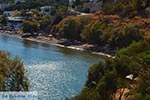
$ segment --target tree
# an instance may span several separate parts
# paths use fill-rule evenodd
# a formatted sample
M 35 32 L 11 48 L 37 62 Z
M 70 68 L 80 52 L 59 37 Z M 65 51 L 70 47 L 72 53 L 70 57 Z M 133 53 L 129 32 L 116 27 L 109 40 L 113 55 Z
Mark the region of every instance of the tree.
M 47 26 L 51 25 L 51 16 L 49 15 L 45 15 L 44 17 L 43 15 L 40 21 L 40 29 L 46 31 L 47 31 L 49 27 Z
M 25 32 L 34 33 L 32 32 L 37 32 L 39 27 L 38 22 L 37 22 L 33 20 L 34 21 L 25 21 L 23 24 L 23 31 Z
M 145 69 L 142 69 L 139 75 L 139 79 L 137 83 L 138 83 L 137 89 L 136 87 L 133 91 L 129 92 L 129 95 L 127 100 L 150 100 L 150 83 L 149 85 L 150 81 L 150 76 L 149 78 L 150 74 L 150 69 L 149 68 Z
M 105 28 L 105 24 L 100 21 L 95 21 L 97 22 L 91 22 L 87 25 L 85 27 L 81 34 L 81 38 L 85 41 L 90 43 L 94 43 L 99 44 L 101 40 L 100 41 L 100 37 L 102 34 L 103 30 L 101 29 Z
M 88 79 L 86 83 L 85 88 L 77 97 L 79 97 L 80 98 L 76 100 L 92 100 L 92 98 L 88 99 L 84 99 L 86 98 L 89 98 L 89 96 L 93 97 L 97 96 L 97 98 L 100 96 L 100 99 L 94 99 L 95 100 L 115 100 L 115 96 L 118 89 L 119 91 L 119 98 L 117 99 L 121 100 L 123 96 L 125 90 L 127 87 L 129 90 L 128 94 L 127 92 L 126 94 L 127 100 L 150 100 L 150 40 L 141 40 L 143 41 L 135 42 L 134 42 L 129 46 L 125 48 L 124 48 L 118 52 L 115 58 L 109 58 L 104 61 L 106 62 L 102 62 L 94 65 L 89 69 L 88 75 Z M 130 74 L 133 74 L 133 79 L 126 79 L 126 76 Z M 86 88 L 93 91 L 85 91 Z M 133 87 L 132 88 L 128 88 L 129 86 Z M 135 79 L 136 77 L 136 81 Z
M 39 16 L 40 15 L 40 11 L 37 9 L 32 9 L 30 10 L 34 15 Z
M 104 75 L 99 81 L 97 85 L 96 90 L 98 91 L 101 96 L 102 100 L 112 100 L 114 98 L 114 94 L 117 88 L 117 74 L 115 69 L 112 69 L 114 70 L 105 73 Z
M 80 39 L 80 35 L 81 27 L 80 26 L 81 24 L 78 20 L 69 18 L 70 19 L 68 19 L 63 23 L 62 24 L 59 28 L 59 32 L 60 32 L 62 37 L 69 39 L 74 39 L 79 40 Z
M 20 60 L 20 59 L 16 57 L 15 59 L 10 59 L 8 53 L 3 53 L 5 52 L 0 51 L 0 91 L 28 91 L 29 89 L 29 82 L 26 76 L 25 75 L 26 70 L 24 68 L 23 64 Z

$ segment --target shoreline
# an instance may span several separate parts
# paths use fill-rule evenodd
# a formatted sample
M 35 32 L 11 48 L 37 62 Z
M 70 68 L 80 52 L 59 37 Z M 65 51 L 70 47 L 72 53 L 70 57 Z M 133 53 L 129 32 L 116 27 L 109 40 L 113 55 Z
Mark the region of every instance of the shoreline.
M 10 33 L 12 34 L 8 33 L 7 33 L 4 31 L 2 32 L 0 32 L 0 36 L 1 35 L 9 36 L 21 39 L 25 39 L 30 41 L 41 42 L 39 43 L 44 43 L 56 46 L 70 49 L 75 50 L 77 50 L 83 52 L 88 52 L 92 54 L 98 55 L 110 58 L 114 58 L 116 57 L 109 54 L 102 52 L 97 52 L 90 50 L 91 51 L 87 50 L 85 50 L 91 46 L 91 45 L 88 44 L 74 45 L 65 46 L 65 45 L 58 43 L 61 41 L 55 38 L 51 38 L 43 36 L 39 36 L 36 38 L 31 37 L 27 38 L 23 38 L 18 34 Z

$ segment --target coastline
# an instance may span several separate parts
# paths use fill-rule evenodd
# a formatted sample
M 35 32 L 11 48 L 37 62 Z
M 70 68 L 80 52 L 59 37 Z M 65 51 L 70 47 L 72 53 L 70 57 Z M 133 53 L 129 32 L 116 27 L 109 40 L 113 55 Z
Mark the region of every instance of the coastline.
M 89 48 L 92 46 L 94 46 L 89 44 L 85 43 L 87 44 L 72 45 L 66 46 L 62 44 L 58 43 L 61 41 L 55 38 L 52 38 L 44 36 L 39 36 L 36 38 L 31 37 L 27 38 L 22 38 L 21 35 L 12 33 L 11 34 L 4 31 L 0 31 L 0 35 L 10 36 L 13 37 L 21 39 L 25 39 L 30 41 L 41 42 L 39 43 L 44 43 L 56 46 L 70 49 L 75 50 L 77 50 L 83 52 L 88 52 L 92 54 L 98 55 L 110 58 L 114 58 L 116 57 L 109 54 L 102 52 L 98 52 L 90 50 L 86 50 Z

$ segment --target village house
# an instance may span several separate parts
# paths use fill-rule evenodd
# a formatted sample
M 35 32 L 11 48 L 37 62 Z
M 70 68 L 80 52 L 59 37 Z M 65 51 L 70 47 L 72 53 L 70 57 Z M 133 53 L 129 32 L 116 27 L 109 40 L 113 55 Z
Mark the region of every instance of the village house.
M 45 6 L 41 7 L 41 14 L 43 15 L 47 15 L 48 14 L 52 15 L 56 12 L 56 8 L 53 6 Z
M 7 17 L 7 21 L 6 25 L 7 27 L 11 27 L 15 29 L 18 29 L 22 27 L 24 19 L 25 18 L 17 14 L 20 14 L 20 11 L 4 11 L 3 14 L 4 15 Z
M 14 12 L 15 11 L 4 11 L 3 14 L 4 15 L 8 17 L 13 16 Z
M 17 30 L 18 29 L 22 27 L 24 19 L 24 17 L 18 16 L 17 17 L 11 16 L 12 17 L 8 17 L 7 20 L 7 26 L 10 27 L 11 27 Z
M 14 3 L 0 3 L 0 10 L 4 11 L 5 9 L 9 7 L 14 5 Z

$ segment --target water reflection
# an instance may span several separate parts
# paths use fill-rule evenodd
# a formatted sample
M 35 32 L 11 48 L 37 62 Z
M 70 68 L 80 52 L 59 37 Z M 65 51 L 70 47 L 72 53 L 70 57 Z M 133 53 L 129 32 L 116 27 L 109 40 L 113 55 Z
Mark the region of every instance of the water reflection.
M 7 37 L 2 35 L 2 39 L 6 44 L 8 40 L 8 38 Z
M 39 42 L 32 41 L 25 39 L 24 38 L 22 42 L 25 47 L 30 47 L 39 45 Z
M 58 47 L 59 52 L 60 52 L 67 55 L 73 55 L 77 53 L 77 51 L 75 50 L 70 49 L 62 47 Z
M 41 43 L 41 46 L 44 47 L 49 48 L 50 46 L 50 44 L 45 43 Z

